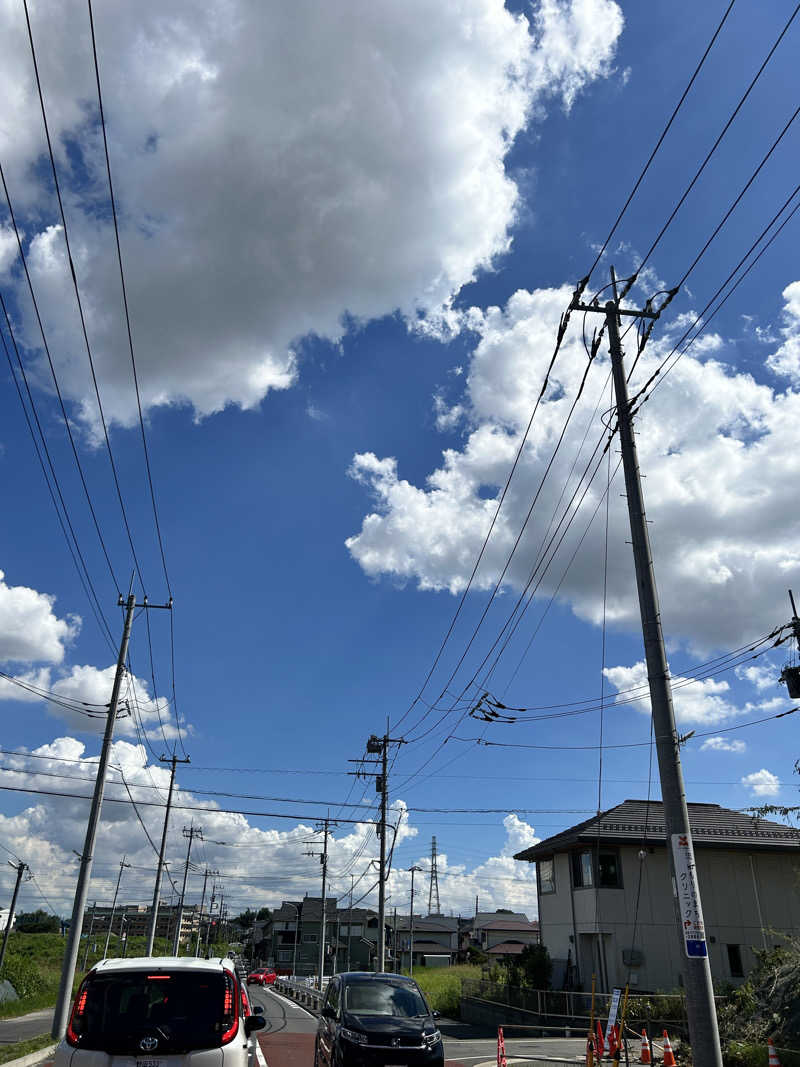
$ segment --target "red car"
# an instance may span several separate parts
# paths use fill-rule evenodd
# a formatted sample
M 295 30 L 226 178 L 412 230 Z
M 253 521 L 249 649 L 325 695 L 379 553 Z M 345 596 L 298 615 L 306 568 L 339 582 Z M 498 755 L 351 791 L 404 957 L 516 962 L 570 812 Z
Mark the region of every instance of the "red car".
M 270 985 L 276 981 L 277 975 L 274 970 L 263 969 L 255 971 L 249 974 L 247 978 L 247 984 Z

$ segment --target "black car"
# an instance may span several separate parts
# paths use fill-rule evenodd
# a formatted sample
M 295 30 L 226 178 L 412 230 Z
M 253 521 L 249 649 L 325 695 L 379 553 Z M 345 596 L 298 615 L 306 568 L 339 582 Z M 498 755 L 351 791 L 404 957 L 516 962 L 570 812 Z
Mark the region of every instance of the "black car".
M 439 1015 L 431 1011 L 416 983 L 411 979 L 395 974 L 352 972 L 333 976 L 329 982 L 320 1017 L 315 1049 L 315 1067 L 443 1067 L 444 1053 L 441 1035 L 434 1020 Z

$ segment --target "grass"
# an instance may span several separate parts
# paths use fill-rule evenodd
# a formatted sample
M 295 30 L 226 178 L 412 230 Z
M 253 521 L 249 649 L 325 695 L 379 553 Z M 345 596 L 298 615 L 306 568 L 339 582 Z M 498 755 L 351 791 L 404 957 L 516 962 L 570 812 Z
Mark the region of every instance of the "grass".
M 0 1003 L 0 1019 L 17 1017 L 34 1011 L 54 1006 L 58 991 L 66 939 L 55 933 L 28 934 L 12 932 L 9 939 L 8 952 L 1 977 L 8 978 L 19 994 L 19 999 Z M 73 989 L 73 995 L 85 974 L 102 958 L 105 939 L 105 934 L 92 938 L 85 968 L 83 964 L 86 941 L 81 942 Z M 145 937 L 129 938 L 128 958 L 144 956 Z M 164 938 L 157 938 L 154 947 L 154 955 L 172 955 L 171 942 Z M 227 943 L 211 946 L 212 954 L 224 955 L 228 949 Z M 119 954 L 113 936 L 109 948 L 110 958 Z
M 450 1018 L 459 1018 L 462 980 L 467 979 L 480 979 L 482 972 L 481 966 L 469 965 L 459 965 L 445 968 L 416 966 L 413 977 L 425 994 L 431 1008 Z
M 0 1064 L 6 1063 L 31 1053 L 47 1047 L 54 1043 L 52 1038 L 49 1034 L 39 1035 L 39 1036 L 12 1044 L 0 1047 Z

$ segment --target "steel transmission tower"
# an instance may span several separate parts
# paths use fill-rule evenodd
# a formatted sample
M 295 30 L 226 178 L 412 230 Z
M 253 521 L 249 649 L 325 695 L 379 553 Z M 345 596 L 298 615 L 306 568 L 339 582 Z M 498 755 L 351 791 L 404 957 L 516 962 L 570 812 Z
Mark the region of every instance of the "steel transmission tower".
M 431 850 L 431 866 L 429 892 L 428 911 L 428 915 L 436 915 L 440 914 L 440 903 L 438 881 L 437 854 L 437 844 L 436 837 L 433 835 Z

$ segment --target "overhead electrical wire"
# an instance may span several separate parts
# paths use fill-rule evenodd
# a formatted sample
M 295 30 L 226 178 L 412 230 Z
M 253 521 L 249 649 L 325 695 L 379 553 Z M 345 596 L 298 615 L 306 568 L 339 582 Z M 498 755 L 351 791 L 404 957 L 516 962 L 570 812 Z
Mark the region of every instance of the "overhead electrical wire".
M 41 439 L 41 450 L 34 430 L 5 338 L 0 327 L 0 335 L 23 412 L 52 502 L 66 543 L 78 576 L 101 632 L 113 653 L 115 649 L 113 637 L 93 583 L 72 522 L 44 433 L 33 396 L 19 351 L 4 298 L 0 291 L 0 304 L 31 408 L 31 412 Z M 50 472 L 49 477 L 42 456 L 43 450 Z M 56 493 L 61 504 L 61 511 L 56 498 Z
M 145 594 L 147 588 L 138 559 L 111 445 L 91 348 L 89 340 L 85 314 L 70 243 L 67 223 L 53 149 L 29 13 L 28 0 L 23 0 L 23 4 L 37 91 L 55 191 L 60 215 L 66 252 L 81 324 L 81 328 L 90 369 L 108 456 L 125 529 L 135 568 Z
M 648 171 L 654 159 L 703 66 L 725 23 L 734 5 L 735 0 L 730 1 L 719 23 L 681 96 L 671 114 L 650 155 L 601 247 L 586 277 L 590 278 L 596 268 Z

